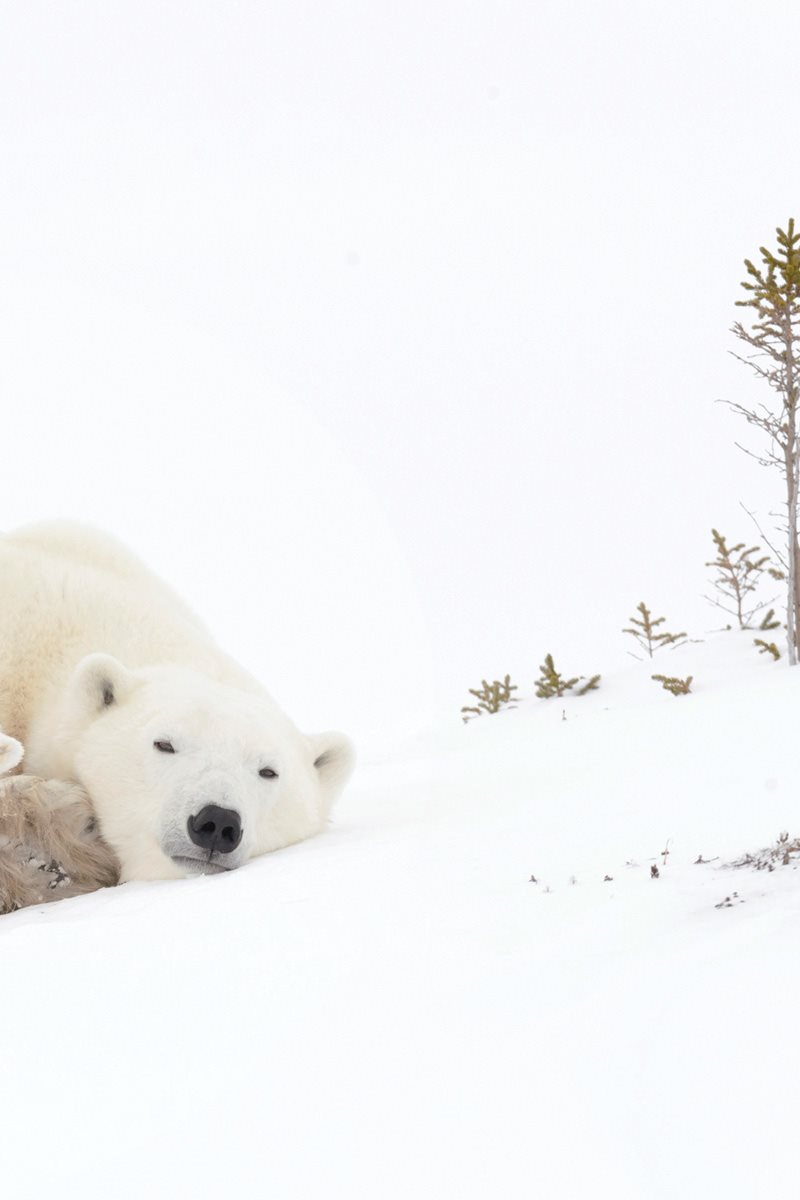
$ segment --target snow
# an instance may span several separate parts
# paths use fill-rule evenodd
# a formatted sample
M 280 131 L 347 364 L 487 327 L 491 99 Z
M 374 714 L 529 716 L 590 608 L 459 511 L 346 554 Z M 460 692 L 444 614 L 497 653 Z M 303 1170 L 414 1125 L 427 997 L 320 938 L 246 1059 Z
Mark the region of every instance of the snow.
M 758 873 L 724 864 L 797 828 L 795 755 L 799 674 L 756 655 L 750 634 L 726 633 L 618 667 L 586 698 L 523 701 L 517 709 L 462 725 L 457 718 L 386 752 L 366 753 L 328 833 L 224 876 L 121 888 L 21 912 L 0 920 L 3 1113 L 0 1129 L 5 1195 L 38 1196 L 42 1178 L 56 1170 L 68 1195 L 265 1194 L 283 1198 L 493 1196 L 739 1199 L 781 1194 L 794 1173 L 798 1080 L 796 1017 L 800 878 L 792 865 Z M 672 698 L 648 678 L 654 670 L 696 677 L 692 695 Z

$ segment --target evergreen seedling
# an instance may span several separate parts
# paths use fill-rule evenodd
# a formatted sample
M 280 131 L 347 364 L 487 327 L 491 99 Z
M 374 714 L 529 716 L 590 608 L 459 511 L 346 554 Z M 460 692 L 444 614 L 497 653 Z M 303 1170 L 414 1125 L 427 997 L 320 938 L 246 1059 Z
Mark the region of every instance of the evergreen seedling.
M 752 596 L 765 574 L 774 579 L 783 579 L 783 572 L 769 566 L 770 560 L 769 555 L 760 554 L 760 546 L 746 547 L 744 541 L 728 548 L 726 540 L 716 529 L 712 529 L 712 537 L 716 551 L 716 558 L 705 565 L 716 569 L 717 573 L 712 584 L 718 595 L 705 597 L 710 603 L 736 618 L 740 629 L 748 628 L 752 619 L 768 602 L 752 603 Z
M 684 632 L 674 634 L 664 631 L 656 633 L 657 627 L 665 623 L 666 617 L 654 619 L 646 604 L 642 602 L 636 607 L 640 617 L 633 616 L 628 619 L 635 628 L 624 628 L 623 632 L 632 635 L 637 641 L 639 645 L 651 659 L 656 650 L 667 645 L 677 644 L 688 635 Z
M 476 706 L 463 706 L 461 710 L 463 717 L 465 723 L 474 716 L 480 716 L 483 712 L 491 714 L 498 712 L 501 708 L 510 705 L 513 699 L 511 693 L 517 690 L 517 686 L 510 683 L 510 676 L 506 675 L 502 682 L 496 680 L 490 683 L 483 679 L 481 689 L 468 689 L 470 694 L 476 698 L 478 702 Z
M 768 643 L 763 639 L 755 638 L 754 643 L 759 649 L 759 653 L 772 655 L 773 659 L 776 661 L 781 657 L 780 652 L 775 643 Z
M 693 677 L 689 676 L 684 679 L 673 677 L 669 677 L 659 674 L 655 674 L 650 677 L 654 680 L 661 682 L 663 688 L 676 696 L 690 693 Z
M 774 609 L 770 608 L 763 618 L 759 625 L 759 629 L 763 631 L 767 631 L 781 627 L 780 626 L 780 622 L 775 618 Z
M 570 690 L 579 682 L 579 678 L 564 679 L 559 672 L 555 669 L 552 654 L 546 654 L 544 663 L 540 667 L 541 676 L 535 683 L 537 697 L 544 698 L 560 697 Z
M 583 686 L 577 689 L 575 694 L 581 696 L 599 687 L 601 676 L 597 674 L 587 679 L 583 676 L 565 680 L 555 668 L 552 654 L 548 654 L 540 668 L 541 676 L 534 684 L 537 697 L 547 699 L 555 696 L 560 697 L 584 680 Z

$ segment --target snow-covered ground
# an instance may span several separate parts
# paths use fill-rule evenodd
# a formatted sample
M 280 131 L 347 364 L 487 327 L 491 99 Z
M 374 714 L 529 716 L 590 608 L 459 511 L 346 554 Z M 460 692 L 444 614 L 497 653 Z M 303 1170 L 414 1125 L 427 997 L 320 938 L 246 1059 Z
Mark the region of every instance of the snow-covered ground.
M 178 883 L 134 885 L 0 918 L 3 1194 L 10 1197 L 256 1195 L 280 1198 L 508 1197 L 745 1200 L 795 1193 L 800 1080 L 798 1038 L 800 876 L 791 865 L 770 872 L 725 867 L 726 861 L 800 829 L 796 764 L 800 674 L 756 655 L 751 635 L 730 633 L 659 654 L 654 664 L 631 662 L 583 699 L 525 701 L 513 712 L 440 728 L 379 758 L 366 755 L 328 833 L 226 875 Z M 653 670 L 695 675 L 694 694 L 674 699 L 648 678 Z

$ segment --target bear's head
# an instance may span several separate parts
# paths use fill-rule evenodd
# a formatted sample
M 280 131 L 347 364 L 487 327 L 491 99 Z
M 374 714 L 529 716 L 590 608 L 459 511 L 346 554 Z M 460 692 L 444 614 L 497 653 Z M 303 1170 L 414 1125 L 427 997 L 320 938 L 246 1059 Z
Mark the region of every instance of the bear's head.
M 110 655 L 92 654 L 79 663 L 72 676 L 60 732 L 62 744 L 72 746 L 74 773 L 92 797 L 103 834 L 122 862 L 122 880 L 169 878 L 236 868 L 251 858 L 309 837 L 324 827 L 332 805 L 353 769 L 352 744 L 340 733 L 304 736 L 257 685 L 236 687 L 174 664 L 129 669 Z

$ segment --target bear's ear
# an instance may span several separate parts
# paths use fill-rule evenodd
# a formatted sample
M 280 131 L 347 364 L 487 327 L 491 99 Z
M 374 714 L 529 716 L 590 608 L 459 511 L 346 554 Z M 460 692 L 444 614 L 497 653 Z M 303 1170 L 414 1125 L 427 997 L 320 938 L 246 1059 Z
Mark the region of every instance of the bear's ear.
M 99 653 L 94 653 L 82 659 L 75 668 L 70 684 L 70 689 L 73 711 L 81 711 L 89 715 L 99 714 L 108 708 L 121 702 L 126 698 L 133 686 L 133 676 L 117 659 L 110 655 Z
M 343 787 L 353 770 L 355 763 L 355 753 L 353 745 L 345 735 L 337 732 L 327 732 L 308 737 L 314 768 L 323 784 L 335 791 Z

